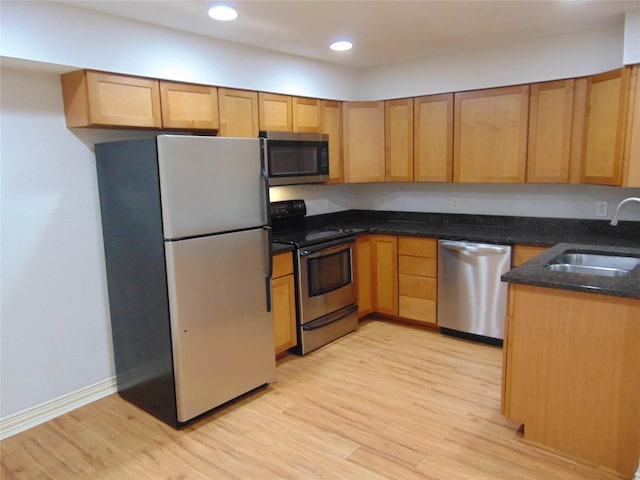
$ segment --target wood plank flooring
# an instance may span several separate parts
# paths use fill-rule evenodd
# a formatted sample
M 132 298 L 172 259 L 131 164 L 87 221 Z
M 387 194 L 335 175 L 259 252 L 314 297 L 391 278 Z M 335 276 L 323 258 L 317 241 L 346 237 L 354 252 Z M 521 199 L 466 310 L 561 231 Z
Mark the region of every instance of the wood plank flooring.
M 542 479 L 593 480 L 618 478 L 610 473 L 525 443 L 517 432 L 518 426 L 500 415 L 501 349 L 456 339 L 416 327 L 377 320 L 364 322 L 358 331 L 304 357 L 289 355 L 278 362 L 276 382 L 252 395 L 177 432 L 114 394 L 1 442 L 1 479 L 30 479 L 403 479 L 535 480 Z

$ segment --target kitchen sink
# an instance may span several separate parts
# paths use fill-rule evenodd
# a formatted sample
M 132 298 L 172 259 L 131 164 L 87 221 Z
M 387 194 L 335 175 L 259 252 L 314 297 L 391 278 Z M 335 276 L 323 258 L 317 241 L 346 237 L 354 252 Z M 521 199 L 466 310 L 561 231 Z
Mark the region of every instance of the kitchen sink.
M 630 256 L 612 255 L 599 253 L 573 252 L 564 252 L 547 263 L 544 268 L 548 270 L 611 277 L 623 277 L 629 275 L 640 263 L 640 258 Z

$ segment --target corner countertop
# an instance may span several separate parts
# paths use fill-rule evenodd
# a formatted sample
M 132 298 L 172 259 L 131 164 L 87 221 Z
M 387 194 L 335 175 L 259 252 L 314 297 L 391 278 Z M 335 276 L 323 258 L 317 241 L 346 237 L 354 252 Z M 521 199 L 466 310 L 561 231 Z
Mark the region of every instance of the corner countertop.
M 640 298 L 640 271 L 634 271 L 631 276 L 612 278 L 564 272 L 556 272 L 541 268 L 545 263 L 566 249 L 573 248 L 587 249 L 609 253 L 640 255 L 640 222 L 622 222 L 616 227 L 609 225 L 609 220 L 595 220 L 502 216 L 359 210 L 350 210 L 335 213 L 306 217 L 301 229 L 317 230 L 323 228 L 349 228 L 365 233 L 417 236 L 454 240 L 462 240 L 512 245 L 549 246 L 550 250 L 503 275 L 503 281 L 561 289 L 592 292 L 607 295 Z
M 530 285 L 567 290 L 578 291 L 630 298 L 640 299 L 640 266 L 636 267 L 627 277 L 607 277 L 592 275 L 548 270 L 543 267 L 549 261 L 566 251 L 577 250 L 591 253 L 620 255 L 640 257 L 640 248 L 607 246 L 589 244 L 559 243 L 543 253 L 506 273 L 501 277 L 503 281 L 513 283 Z

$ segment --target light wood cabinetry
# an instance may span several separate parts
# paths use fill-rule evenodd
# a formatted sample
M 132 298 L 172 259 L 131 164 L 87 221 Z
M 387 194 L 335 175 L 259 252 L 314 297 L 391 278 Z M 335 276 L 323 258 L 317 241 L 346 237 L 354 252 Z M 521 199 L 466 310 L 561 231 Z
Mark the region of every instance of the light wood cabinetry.
M 528 119 L 529 85 L 516 86 L 458 93 L 454 94 L 455 111 L 454 116 L 454 181 L 464 183 L 489 183 L 524 182 L 526 165 Z
M 272 307 L 274 322 L 274 337 L 275 351 L 276 355 L 282 353 L 297 344 L 296 320 L 295 295 L 295 286 L 293 272 L 292 252 L 286 252 L 274 256 L 273 261 L 273 275 L 271 284 L 272 294 Z
M 624 151 L 630 76 L 631 70 L 627 68 L 622 68 L 589 77 L 587 83 L 587 109 L 585 121 L 585 144 L 583 153 L 582 182 L 607 185 L 621 185 L 622 179 L 622 162 Z
M 362 317 L 373 312 L 373 288 L 372 255 L 372 243 L 369 235 L 359 235 L 356 240 L 356 269 L 355 273 L 356 289 L 358 309 L 358 317 Z
M 625 148 L 625 152 L 623 160 L 623 171 L 622 186 L 629 187 L 640 187 L 640 65 L 636 65 L 631 69 L 630 86 L 630 93 Z
M 384 102 L 343 102 L 343 147 L 344 175 L 346 183 L 375 182 L 384 182 L 385 178 L 385 121 Z
M 573 102 L 574 96 L 574 79 L 532 84 L 530 92 L 529 125 L 529 131 L 526 182 L 531 183 L 568 183 L 569 179 L 570 153 L 572 134 Z
M 219 135 L 227 137 L 247 137 L 254 138 L 258 137 L 259 128 L 258 113 L 258 94 L 254 91 L 239 90 L 223 88 L 218 88 L 219 112 L 220 126 Z
M 412 182 L 414 178 L 414 144 L 413 140 L 414 110 L 413 98 L 384 101 L 385 115 L 385 181 L 390 182 Z
M 454 98 L 453 94 L 442 94 L 418 97 L 414 99 L 414 181 L 419 182 L 451 182 L 453 177 L 453 138 Z
M 508 418 L 523 424 L 525 439 L 614 470 L 628 478 L 632 477 L 638 465 L 640 446 L 640 351 L 640 300 L 515 284 L 512 312 L 508 319 L 504 384 L 503 409 Z
M 373 300 L 373 310 L 379 313 L 392 316 L 398 316 L 398 280 L 397 237 L 392 235 L 370 235 L 371 249 L 371 255 L 373 278 L 372 282 Z
M 322 101 L 314 98 L 292 97 L 293 132 L 322 133 Z
M 259 111 L 259 130 L 264 131 L 293 131 L 293 121 L 292 98 L 291 96 L 260 92 L 258 93 Z
M 437 292 L 437 240 L 433 238 L 398 237 L 398 262 L 399 316 L 405 318 L 428 324 L 437 324 L 436 314 Z
M 197 85 L 164 81 L 160 81 L 160 92 L 162 116 L 162 126 L 166 128 L 212 130 L 218 130 L 219 126 L 218 103 L 218 95 L 217 88 L 203 85 Z
M 343 139 L 342 118 L 342 102 L 336 101 L 320 100 L 321 122 L 321 132 L 329 135 L 329 179 L 326 183 L 341 183 L 344 181 L 342 137 Z
M 515 245 L 513 249 L 512 258 L 512 264 L 514 268 L 528 261 L 541 254 L 551 247 L 544 246 L 516 245 Z
M 158 128 L 162 126 L 159 82 L 158 80 L 87 70 L 80 70 L 61 75 L 61 80 L 66 122 L 67 127 L 107 127 L 112 126 L 119 127 Z

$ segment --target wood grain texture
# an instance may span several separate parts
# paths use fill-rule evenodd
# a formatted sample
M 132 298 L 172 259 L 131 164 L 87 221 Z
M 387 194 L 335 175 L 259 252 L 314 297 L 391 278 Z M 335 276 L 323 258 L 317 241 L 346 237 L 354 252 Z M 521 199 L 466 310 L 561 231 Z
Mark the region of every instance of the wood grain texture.
M 454 114 L 453 93 L 448 94 L 432 95 L 414 98 L 414 182 L 451 182 L 453 175 L 453 122 Z
M 628 113 L 625 152 L 623 163 L 623 186 L 628 187 L 640 187 L 640 77 L 640 65 L 635 65 L 631 70 L 630 85 L 631 83 Z
M 329 180 L 325 183 L 342 183 L 344 179 L 343 167 L 342 128 L 342 102 L 337 101 L 321 100 L 321 132 L 329 135 Z
M 259 112 L 259 129 L 265 131 L 293 131 L 293 121 L 292 96 L 260 92 L 258 92 Z
M 320 133 L 322 129 L 322 101 L 318 99 L 301 97 L 294 97 L 292 99 L 293 129 L 294 132 Z
M 222 88 L 218 88 L 219 104 L 219 114 L 220 126 L 219 135 L 227 137 L 247 137 L 254 138 L 258 136 L 259 129 L 258 110 L 258 92 L 252 91 Z
M 377 182 L 385 182 L 385 117 L 384 102 L 344 102 L 342 106 L 343 112 L 343 145 L 344 179 L 345 183 Z
M 358 316 L 361 317 L 373 312 L 373 288 L 372 255 L 371 240 L 369 235 L 358 235 L 356 240 L 355 259 L 356 268 L 354 273 L 357 296 L 358 312 Z
M 160 81 L 160 94 L 162 114 L 162 123 L 164 128 L 197 129 L 204 129 L 215 130 L 219 129 L 218 96 L 217 88 L 203 85 L 196 85 L 164 81 Z
M 371 242 L 373 281 L 373 311 L 385 315 L 398 316 L 398 270 L 397 237 L 392 235 L 370 235 Z
M 358 331 L 304 357 L 290 355 L 277 362 L 277 382 L 177 432 L 114 395 L 2 441 L 2 480 L 41 479 L 364 479 L 543 480 L 611 480 L 618 478 L 603 471 L 527 444 L 516 431 L 519 425 L 500 416 L 499 407 L 501 350 L 497 347 L 467 342 L 415 327 L 379 321 L 367 321 Z
M 404 99 L 390 100 L 384 102 L 385 107 L 385 146 L 386 182 L 412 182 L 414 178 L 414 141 L 413 137 L 414 107 L 413 97 Z

